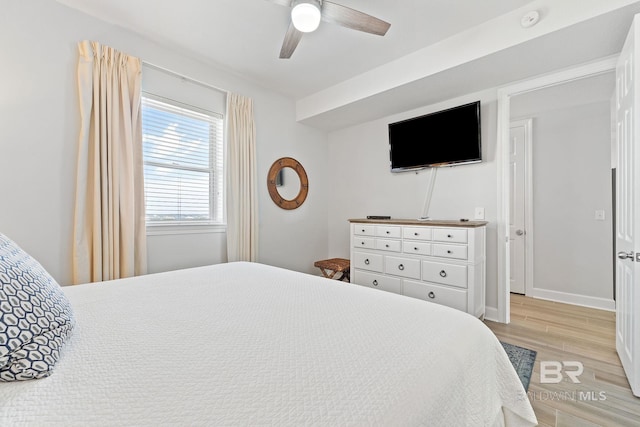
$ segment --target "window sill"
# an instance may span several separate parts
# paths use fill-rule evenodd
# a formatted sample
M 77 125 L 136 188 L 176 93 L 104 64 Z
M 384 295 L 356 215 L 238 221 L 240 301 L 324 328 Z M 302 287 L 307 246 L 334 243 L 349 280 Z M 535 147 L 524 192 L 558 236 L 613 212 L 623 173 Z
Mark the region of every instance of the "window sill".
M 157 235 L 173 235 L 196 234 L 221 233 L 226 233 L 226 224 L 202 225 L 204 224 L 192 224 L 190 225 L 150 225 L 146 227 L 146 233 L 148 236 Z

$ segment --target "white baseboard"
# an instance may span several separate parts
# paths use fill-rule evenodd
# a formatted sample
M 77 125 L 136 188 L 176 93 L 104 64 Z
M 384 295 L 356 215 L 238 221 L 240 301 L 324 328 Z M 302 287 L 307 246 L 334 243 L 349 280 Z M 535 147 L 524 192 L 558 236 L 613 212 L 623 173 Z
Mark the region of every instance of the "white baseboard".
M 535 288 L 530 290 L 526 296 L 558 302 L 581 306 L 593 308 L 610 311 L 615 311 L 615 300 L 581 295 L 545 289 Z
M 485 319 L 490 321 L 499 322 L 499 313 L 497 308 L 486 306 L 485 309 Z

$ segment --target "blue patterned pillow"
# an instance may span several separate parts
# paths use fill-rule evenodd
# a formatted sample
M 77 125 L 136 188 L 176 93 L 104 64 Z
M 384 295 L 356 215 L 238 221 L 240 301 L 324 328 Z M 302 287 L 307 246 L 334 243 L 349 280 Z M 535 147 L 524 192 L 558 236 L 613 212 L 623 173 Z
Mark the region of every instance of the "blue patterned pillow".
M 31 257 L 10 239 L 0 233 L 0 382 L 43 378 L 49 376 L 59 357 L 61 347 L 72 332 L 75 322 L 72 309 L 65 295 L 58 284 L 35 259 Z

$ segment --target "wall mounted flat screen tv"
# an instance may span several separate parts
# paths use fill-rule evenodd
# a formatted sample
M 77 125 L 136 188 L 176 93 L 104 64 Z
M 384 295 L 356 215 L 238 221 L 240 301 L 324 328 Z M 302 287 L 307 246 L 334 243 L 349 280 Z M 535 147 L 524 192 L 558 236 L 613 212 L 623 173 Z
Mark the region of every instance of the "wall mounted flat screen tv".
M 398 122 L 388 124 L 391 171 L 396 172 L 419 169 L 429 167 L 442 167 L 481 162 L 481 136 L 480 101 L 467 104 Z

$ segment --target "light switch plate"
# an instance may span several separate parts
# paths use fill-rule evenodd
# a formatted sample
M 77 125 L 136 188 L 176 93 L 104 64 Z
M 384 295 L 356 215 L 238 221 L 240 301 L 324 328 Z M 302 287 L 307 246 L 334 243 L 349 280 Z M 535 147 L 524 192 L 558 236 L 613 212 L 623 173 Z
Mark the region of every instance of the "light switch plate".
M 474 219 L 479 220 L 484 220 L 485 218 L 485 209 L 482 207 L 477 207 L 475 208 Z

